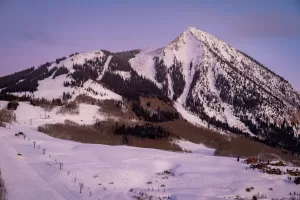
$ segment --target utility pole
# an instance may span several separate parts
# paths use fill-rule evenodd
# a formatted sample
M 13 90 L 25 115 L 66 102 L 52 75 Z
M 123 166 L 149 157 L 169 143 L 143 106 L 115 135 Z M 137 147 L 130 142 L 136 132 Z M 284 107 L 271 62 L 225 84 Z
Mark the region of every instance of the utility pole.
M 60 170 L 62 170 L 63 164 L 62 162 L 59 163 L 60 167 Z
M 80 188 L 80 192 L 81 194 L 83 187 L 84 189 L 84 184 L 83 183 L 79 183 Z

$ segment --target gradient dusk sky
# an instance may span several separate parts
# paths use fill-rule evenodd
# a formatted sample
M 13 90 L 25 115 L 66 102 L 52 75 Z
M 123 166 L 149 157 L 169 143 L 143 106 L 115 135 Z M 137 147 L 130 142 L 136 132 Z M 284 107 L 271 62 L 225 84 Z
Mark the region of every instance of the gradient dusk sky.
M 112 51 L 118 51 L 151 47 L 161 47 L 166 45 L 178 36 L 190 26 L 194 26 L 219 38 L 250 55 L 289 81 L 296 89 L 300 90 L 300 4 L 298 0 L 186 0 L 83 0 L 0 0 L 0 76 L 5 75 L 26 68 L 39 65 L 76 52 L 82 52 L 100 49 L 106 49 Z

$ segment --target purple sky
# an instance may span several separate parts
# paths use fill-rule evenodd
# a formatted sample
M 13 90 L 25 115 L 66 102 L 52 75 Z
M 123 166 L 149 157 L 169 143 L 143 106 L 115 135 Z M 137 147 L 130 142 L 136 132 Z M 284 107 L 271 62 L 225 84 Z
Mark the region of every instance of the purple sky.
M 103 49 L 114 51 L 151 47 L 161 47 L 166 45 L 182 33 L 189 26 L 194 26 L 219 38 L 250 55 L 289 81 L 296 89 L 300 90 L 300 66 L 299 62 L 300 52 L 300 4 L 298 0 L 248 0 L 181 0 L 153 0 L 149 1 L 133 0 L 63 0 L 53 0 L 49 1 L 37 0 L 0 0 L 0 76 L 8 74 L 22 69 L 41 64 L 72 53 Z

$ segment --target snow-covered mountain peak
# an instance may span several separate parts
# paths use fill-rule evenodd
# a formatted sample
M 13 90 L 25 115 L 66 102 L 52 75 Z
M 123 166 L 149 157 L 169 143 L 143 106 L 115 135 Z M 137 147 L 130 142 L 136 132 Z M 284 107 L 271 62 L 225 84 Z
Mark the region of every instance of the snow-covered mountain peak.
M 164 49 L 164 53 L 163 58 L 165 63 L 168 67 L 172 65 L 175 59 L 180 62 L 188 64 L 193 60 L 197 58 L 202 55 L 202 45 L 200 41 L 196 38 L 190 30 L 191 29 L 188 29 L 185 31 L 178 37 L 174 40 L 165 48 Z
M 199 40 L 200 40 L 204 42 L 216 42 L 214 43 L 218 42 L 227 44 L 225 42 L 206 32 L 199 29 L 195 27 L 190 27 L 185 31 L 190 31 L 194 36 L 195 37 Z
M 137 50 L 113 53 L 105 50 L 100 50 L 84 53 L 76 53 L 69 56 L 57 59 L 53 62 L 45 64 L 36 69 L 29 69 L 11 76 L 0 78 L 0 88 L 2 92 L 18 95 L 28 91 L 34 93 L 35 97 L 60 98 L 66 93 L 73 94 L 72 99 L 81 94 L 86 94 L 97 99 L 114 99 L 119 100 L 123 97 L 130 98 L 139 96 L 141 92 L 164 99 L 168 98 L 204 121 L 202 125 L 207 122 L 216 127 L 229 132 L 246 133 L 258 135 L 266 135 L 265 131 L 271 134 L 277 131 L 276 126 L 271 132 L 266 124 L 280 124 L 299 109 L 300 99 L 299 93 L 285 80 L 246 54 L 232 47 L 225 42 L 205 32 L 194 27 L 188 27 L 182 34 L 166 46 L 158 49 L 148 48 L 141 50 Z M 295 133 L 300 133 L 300 119 L 296 126 Z
M 203 50 L 207 53 L 210 49 L 214 50 L 223 58 L 230 61 L 233 56 L 238 57 L 237 54 L 241 54 L 239 52 L 228 44 L 221 40 L 215 37 L 210 34 L 195 27 L 188 27 L 183 33 L 169 44 L 164 50 L 164 57 L 170 57 L 165 55 L 172 51 L 178 61 L 184 62 L 187 61 L 187 57 L 198 57 L 203 55 Z M 170 62 L 167 61 L 166 65 L 169 66 L 168 63 L 173 62 L 174 57 Z M 188 59 L 188 63 L 192 61 L 192 59 Z M 202 49 L 200 54 L 199 49 Z
M 177 51 L 179 48 L 187 43 L 192 40 L 195 40 L 196 39 L 192 33 L 188 28 L 187 30 L 186 30 L 178 37 L 174 40 L 168 45 L 167 45 L 166 49 L 170 49 L 175 50 Z
M 199 30 L 199 29 L 193 26 L 189 26 L 187 30 L 191 30 L 189 31 L 195 30 Z
M 198 34 L 203 35 L 215 37 L 206 32 L 195 27 L 187 27 L 189 28 L 185 31 L 188 31 L 195 35 L 195 37 L 198 37 L 196 35 L 200 35 Z M 202 39 L 200 38 L 199 38 L 197 39 Z

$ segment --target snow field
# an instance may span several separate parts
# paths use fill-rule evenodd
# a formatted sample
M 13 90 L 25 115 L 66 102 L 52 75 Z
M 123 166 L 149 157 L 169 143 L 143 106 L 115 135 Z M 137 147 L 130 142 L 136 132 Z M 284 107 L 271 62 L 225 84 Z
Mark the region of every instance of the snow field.
M 100 120 L 100 121 L 108 119 L 112 119 L 112 117 L 107 116 L 99 111 L 99 107 L 95 105 L 83 104 L 79 104 L 79 115 L 63 114 L 58 114 L 59 107 L 54 108 L 50 111 L 46 111 L 42 108 L 37 106 L 33 106 L 28 102 L 19 102 L 18 108 L 15 112 L 17 120 L 17 124 L 22 125 L 30 125 L 34 127 L 39 127 L 37 126 L 43 125 L 47 123 L 51 124 L 56 123 L 63 123 L 67 119 L 76 122 L 80 124 L 92 124 L 96 122 L 96 120 Z M 8 102 L 0 101 L 0 108 L 6 108 Z

